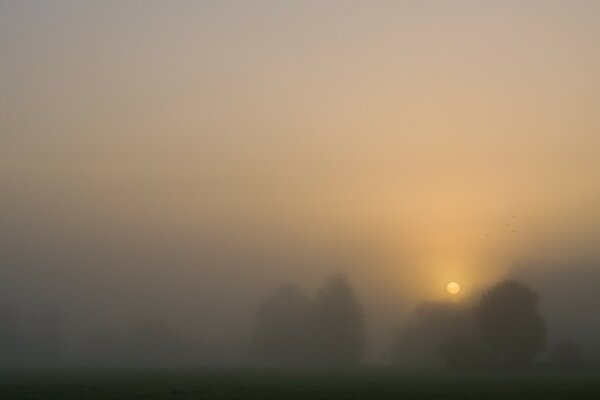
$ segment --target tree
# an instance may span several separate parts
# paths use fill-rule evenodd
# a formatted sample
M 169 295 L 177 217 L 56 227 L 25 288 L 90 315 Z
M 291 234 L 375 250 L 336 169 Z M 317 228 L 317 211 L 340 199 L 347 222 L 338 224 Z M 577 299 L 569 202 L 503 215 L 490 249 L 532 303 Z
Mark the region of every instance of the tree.
M 256 314 L 256 326 L 251 341 L 251 348 L 260 361 L 272 364 L 302 364 L 307 363 L 311 355 L 308 348 L 309 344 L 310 316 L 311 303 L 304 291 L 293 285 L 287 285 L 280 288 L 262 302 Z
M 529 363 L 534 355 L 544 350 L 546 341 L 546 325 L 544 320 L 539 314 L 537 309 L 540 297 L 526 284 L 515 280 L 506 280 L 491 288 L 482 295 L 477 311 L 477 316 L 482 342 L 488 346 L 492 352 L 497 363 L 502 366 L 519 366 Z
M 261 303 L 256 315 L 256 326 L 251 341 L 252 350 L 260 361 L 275 364 L 315 364 L 335 366 L 355 365 L 362 360 L 365 344 L 363 314 L 355 293 L 346 276 L 342 274 L 332 274 L 318 292 L 315 301 L 311 301 L 303 291 L 294 285 L 288 285 L 279 289 Z
M 428 301 L 418 305 L 409 317 L 406 326 L 398 333 L 392 355 L 394 363 L 401 364 L 409 364 L 432 365 L 439 364 L 444 361 L 451 366 L 465 366 L 476 363 L 476 353 L 478 341 L 476 323 L 471 309 L 459 303 L 453 302 L 438 302 Z
M 366 344 L 363 312 L 355 292 L 346 275 L 339 273 L 334 273 L 326 281 L 324 285 L 317 294 L 314 312 L 315 332 L 315 337 L 318 353 L 319 362 L 329 365 L 355 365 L 362 360 Z
M 589 359 L 586 356 L 583 346 L 578 342 L 570 338 L 565 338 L 557 342 L 550 357 L 551 362 L 555 367 L 563 369 L 579 369 L 589 367 L 591 363 Z

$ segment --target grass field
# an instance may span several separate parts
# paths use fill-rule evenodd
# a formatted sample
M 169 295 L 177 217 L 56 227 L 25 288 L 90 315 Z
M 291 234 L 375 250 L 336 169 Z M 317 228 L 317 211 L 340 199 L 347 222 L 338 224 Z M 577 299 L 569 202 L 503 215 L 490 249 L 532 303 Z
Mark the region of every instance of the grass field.
M 0 399 L 183 399 L 403 399 L 600 399 L 600 373 L 512 372 L 410 371 L 374 368 L 348 371 L 235 369 L 191 370 L 157 370 L 139 371 L 117 370 L 5 371 L 0 373 Z

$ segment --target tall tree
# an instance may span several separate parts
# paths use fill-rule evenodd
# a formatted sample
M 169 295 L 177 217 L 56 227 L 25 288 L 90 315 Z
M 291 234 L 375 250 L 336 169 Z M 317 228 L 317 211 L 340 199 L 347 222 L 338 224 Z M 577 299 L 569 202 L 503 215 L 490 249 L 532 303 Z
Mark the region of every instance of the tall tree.
M 311 304 L 305 292 L 293 285 L 287 285 L 280 288 L 262 302 L 256 314 L 256 325 L 251 342 L 251 346 L 254 353 L 260 361 L 272 364 L 302 364 L 308 362 L 311 355 L 308 347 L 311 328 L 310 312 Z
M 527 284 L 513 280 L 506 280 L 494 286 L 483 294 L 477 310 L 477 316 L 482 342 L 488 346 L 495 356 L 496 362 L 503 366 L 516 366 L 527 364 L 534 355 L 544 350 L 546 341 L 546 325 L 544 320 L 538 312 L 539 297 Z
M 354 365 L 362 361 L 366 343 L 362 308 L 358 300 L 355 292 L 346 275 L 339 273 L 334 273 L 326 281 L 324 285 L 317 294 L 314 313 L 315 323 L 315 336 L 318 352 L 318 359 L 325 364 L 334 365 Z

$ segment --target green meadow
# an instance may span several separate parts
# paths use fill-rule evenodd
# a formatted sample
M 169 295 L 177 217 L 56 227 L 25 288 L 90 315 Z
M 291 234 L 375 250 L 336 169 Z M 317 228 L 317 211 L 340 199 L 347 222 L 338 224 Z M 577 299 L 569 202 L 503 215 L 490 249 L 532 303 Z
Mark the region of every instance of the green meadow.
M 6 399 L 179 399 L 398 399 L 600 399 L 600 372 L 557 372 L 537 371 L 515 372 L 492 372 L 431 370 L 425 371 L 366 368 L 353 370 L 237 369 L 185 370 L 61 370 L 45 371 L 39 370 L 5 371 L 0 374 L 0 398 Z

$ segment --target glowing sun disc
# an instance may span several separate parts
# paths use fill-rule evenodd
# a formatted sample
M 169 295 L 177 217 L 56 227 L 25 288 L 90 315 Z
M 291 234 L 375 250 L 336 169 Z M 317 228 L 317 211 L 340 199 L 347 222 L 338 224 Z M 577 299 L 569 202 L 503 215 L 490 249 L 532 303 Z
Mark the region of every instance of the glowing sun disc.
M 454 295 L 459 293 L 460 289 L 460 287 L 458 283 L 456 282 L 449 282 L 447 286 L 447 292 L 450 294 Z

